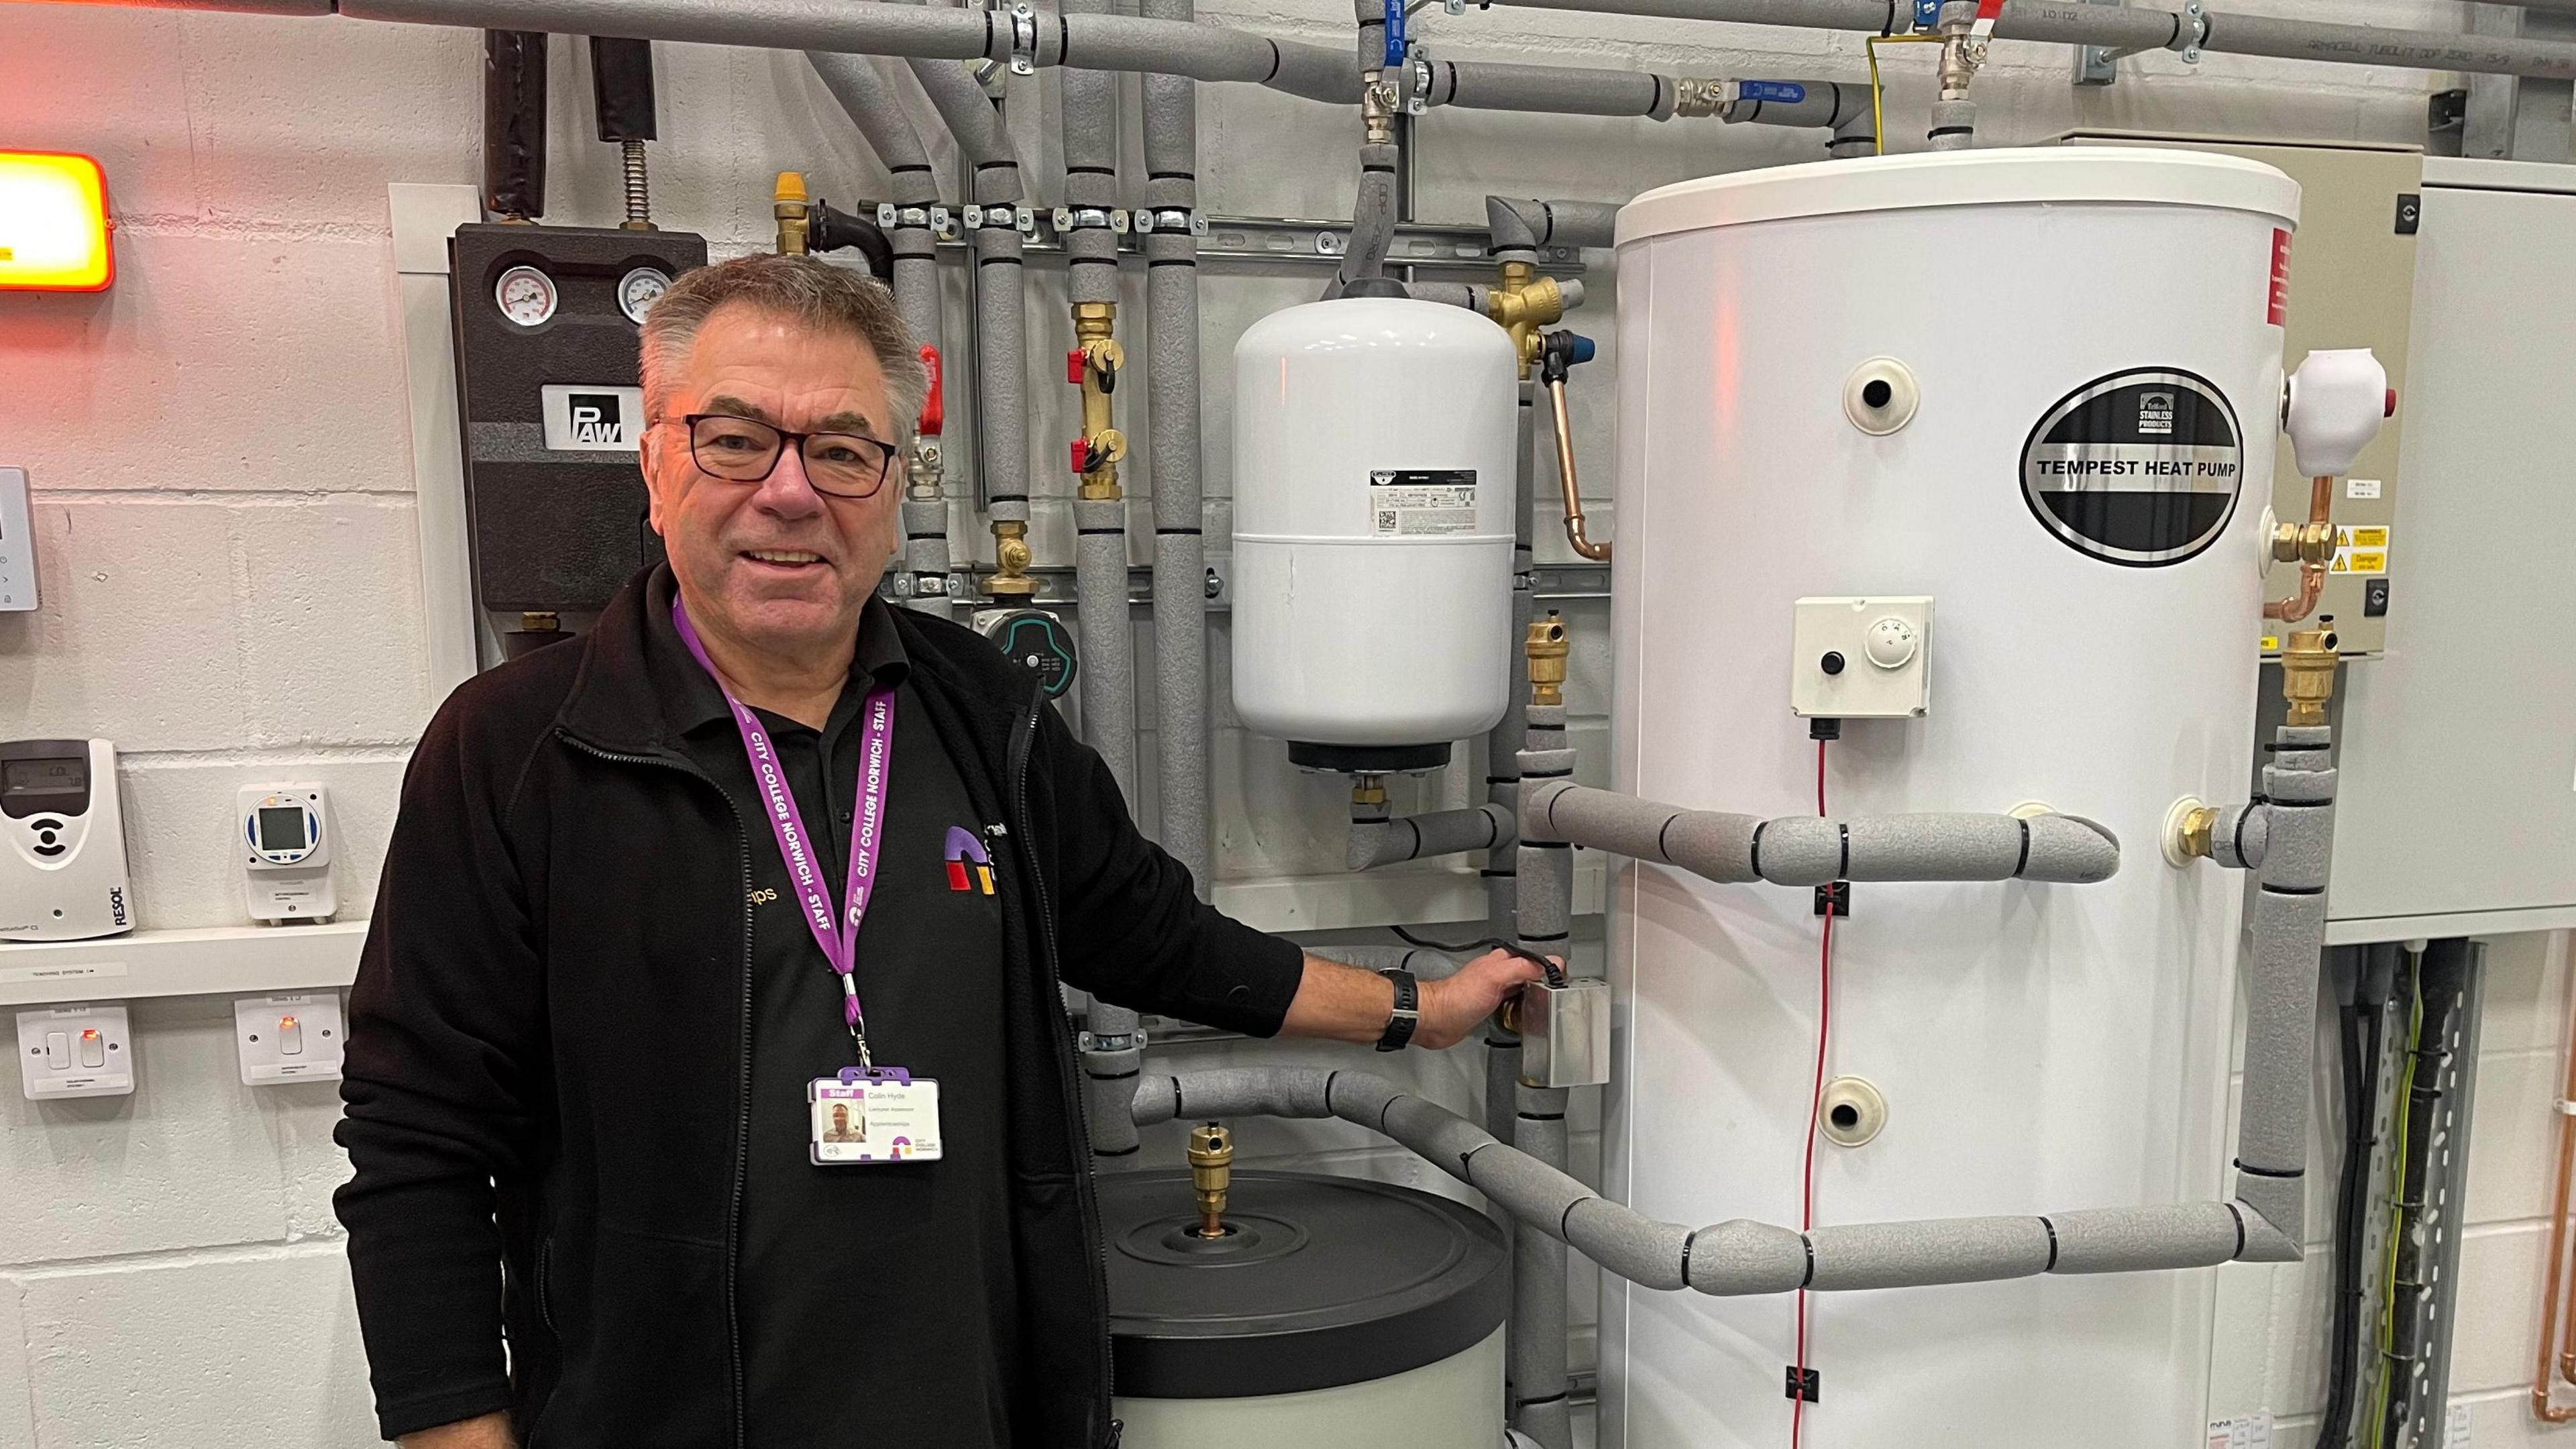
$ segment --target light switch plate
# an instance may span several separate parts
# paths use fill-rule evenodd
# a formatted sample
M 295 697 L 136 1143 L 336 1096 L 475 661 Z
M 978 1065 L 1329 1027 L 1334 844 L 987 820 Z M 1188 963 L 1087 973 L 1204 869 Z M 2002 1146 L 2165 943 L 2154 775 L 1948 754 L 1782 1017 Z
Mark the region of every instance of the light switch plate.
M 122 1003 L 86 1003 L 17 1013 L 18 1041 L 24 1096 L 35 1101 L 132 1094 L 134 1078 L 127 1009 Z
M 346 1031 L 342 1004 L 337 992 L 240 998 L 234 1002 L 241 1081 L 254 1086 L 305 1080 L 336 1081 L 341 1079 Z
M 0 612 L 31 611 L 38 607 L 36 564 L 27 473 L 20 467 L 0 467 Z
M 1795 716 L 1855 719 L 1920 717 L 1928 712 L 1928 632 L 1933 600 L 1928 596 L 1806 597 L 1794 601 L 1791 702 Z

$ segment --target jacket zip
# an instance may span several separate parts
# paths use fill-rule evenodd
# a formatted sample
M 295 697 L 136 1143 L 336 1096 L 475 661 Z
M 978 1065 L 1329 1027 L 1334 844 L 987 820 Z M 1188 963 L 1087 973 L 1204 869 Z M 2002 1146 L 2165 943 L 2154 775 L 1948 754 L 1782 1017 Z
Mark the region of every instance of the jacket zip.
M 1094 1248 L 1094 1287 L 1096 1300 L 1104 1316 L 1095 1335 L 1104 1394 L 1114 1404 L 1114 1362 L 1108 1338 L 1107 1251 L 1100 1224 L 1091 1172 L 1091 1145 L 1082 1104 L 1084 1100 L 1061 1029 L 1051 1033 L 1063 1094 L 1069 1108 L 1076 1155 L 1077 1198 L 1082 1226 Z M 1039 727 L 1038 710 L 1044 708 L 1043 693 L 1034 693 L 1010 761 L 1012 796 L 1017 808 L 1012 831 L 1022 843 L 1019 852 L 1037 900 L 1045 980 L 1056 981 L 1059 957 L 1051 902 L 1028 835 L 1027 769 Z M 1118 1449 L 1123 1427 L 1104 1403 L 1105 1428 L 1097 1442 L 1101 1449 Z
M 747 1409 L 744 1390 L 744 1365 L 738 1301 L 739 1227 L 746 1188 L 748 1143 L 751 1126 L 751 1074 L 755 919 L 751 896 L 754 885 L 748 827 L 731 795 L 693 764 L 672 756 L 623 754 L 599 749 L 558 726 L 558 736 L 595 758 L 618 763 L 661 766 L 707 783 L 725 801 L 736 822 L 742 905 L 742 1002 L 740 1015 L 737 1144 L 727 1221 L 725 1290 L 730 1357 L 735 1449 L 747 1449 Z

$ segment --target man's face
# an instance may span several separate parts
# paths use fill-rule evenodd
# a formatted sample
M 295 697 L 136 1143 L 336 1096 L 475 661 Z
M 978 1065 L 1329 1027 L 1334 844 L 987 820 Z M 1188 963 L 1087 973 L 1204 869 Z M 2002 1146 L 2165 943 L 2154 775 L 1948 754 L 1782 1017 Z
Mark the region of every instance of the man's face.
M 709 314 L 670 383 L 659 422 L 645 437 L 641 458 L 651 498 L 651 522 L 662 538 L 691 615 L 701 629 L 762 650 L 786 653 L 847 651 L 858 613 L 894 551 L 901 486 L 899 458 L 873 496 L 850 500 L 814 491 L 799 448 L 785 447 L 769 477 L 755 484 L 710 476 L 694 462 L 684 416 L 713 413 L 751 418 L 791 432 L 847 432 L 891 442 L 898 434 L 881 369 L 862 337 L 812 329 L 786 315 L 733 301 Z
M 832 1123 L 835 1131 L 845 1131 L 849 1125 L 849 1107 L 845 1104 L 835 1104 L 832 1109 Z

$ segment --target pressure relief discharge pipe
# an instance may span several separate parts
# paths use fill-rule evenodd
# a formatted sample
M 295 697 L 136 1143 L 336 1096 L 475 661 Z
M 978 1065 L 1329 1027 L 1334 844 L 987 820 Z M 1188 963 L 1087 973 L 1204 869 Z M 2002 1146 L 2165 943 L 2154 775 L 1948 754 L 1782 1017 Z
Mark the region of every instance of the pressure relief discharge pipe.
M 1541 381 L 1549 393 L 1562 495 L 1565 534 L 1571 547 L 1582 557 L 1595 562 L 1608 561 L 1612 555 L 1611 543 L 1591 541 L 1587 534 L 1566 397 L 1567 374 L 1572 365 L 1590 361 L 1596 353 L 1593 340 L 1568 331 L 1545 333 L 1541 357 Z

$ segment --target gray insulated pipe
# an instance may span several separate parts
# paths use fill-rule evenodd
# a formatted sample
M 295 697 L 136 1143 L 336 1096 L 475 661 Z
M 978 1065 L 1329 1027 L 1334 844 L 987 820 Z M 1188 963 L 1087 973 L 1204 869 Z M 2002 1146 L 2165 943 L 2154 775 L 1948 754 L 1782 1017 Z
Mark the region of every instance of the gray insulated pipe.
M 1160 844 L 1189 871 L 1203 897 L 1212 887 L 1209 835 L 1208 697 L 1201 445 L 1201 405 L 1195 173 L 1197 150 L 1195 85 L 1184 78 L 1149 73 L 1143 80 L 1143 139 L 1146 174 L 1143 199 L 1156 224 L 1145 236 L 1147 325 L 1146 380 L 1152 459 L 1155 689 L 1159 774 Z M 1173 23 L 1191 23 L 1193 0 L 1143 0 L 1143 16 Z
M 2061 815 L 1916 814 L 1847 820 L 1802 815 L 1769 820 L 1747 815 L 1688 810 L 1561 781 L 1524 789 L 1521 827 L 1525 839 L 1561 840 L 1684 869 L 1715 882 L 1814 886 L 1836 881 L 2027 881 L 2082 884 L 2108 880 L 2119 868 L 2119 845 L 2106 827 L 2080 817 Z
M 966 68 L 945 60 L 912 60 L 911 70 L 952 134 L 971 172 L 973 196 L 983 208 L 983 222 L 969 231 L 976 262 L 977 460 L 992 521 L 1025 523 L 1029 516 L 1029 464 L 1023 242 L 1015 214 L 1023 199 L 1018 163 L 998 113 Z
M 1650 73 L 1497 63 L 1434 60 L 1425 100 L 1432 106 L 1576 115 L 1644 117 L 1662 121 L 1671 117 L 1680 91 L 1673 77 Z
M 2316 992 L 2326 919 L 2336 776 L 2331 764 L 2331 733 L 2325 726 L 2282 726 L 2276 733 L 2272 760 L 2264 767 L 2263 844 L 2254 902 L 2253 957 L 2246 981 L 2246 1035 L 2236 1183 L 2236 1196 L 2271 1228 L 2268 1257 L 2296 1258 L 2304 1235 L 2304 1169 Z
M 918 134 L 898 100 L 890 63 L 879 58 L 809 51 L 809 63 L 888 170 L 899 219 L 888 235 L 893 252 L 893 292 L 910 336 L 946 357 L 935 241 L 927 211 L 940 200 L 936 173 Z M 915 587 L 905 606 L 916 611 L 945 615 L 951 610 L 948 506 L 935 476 L 916 476 L 900 511 L 905 534 L 904 567 L 913 575 Z M 936 466 L 938 441 L 925 438 L 921 445 L 925 462 Z
M 1136 693 L 1132 629 L 1127 594 L 1127 507 L 1110 474 L 1109 497 L 1083 496 L 1075 502 L 1077 615 L 1083 665 L 1079 678 L 1084 738 L 1101 756 L 1132 810 L 1136 801 Z M 1106 71 L 1069 69 L 1059 73 L 1060 127 L 1066 174 L 1065 199 L 1075 221 L 1065 237 L 1068 296 L 1073 305 L 1116 304 L 1120 295 L 1117 241 L 1108 216 L 1118 205 L 1117 146 L 1119 125 L 1117 76 Z M 1109 0 L 1061 0 L 1067 18 L 1108 12 Z
M 1531 251 L 1547 245 L 1604 248 L 1614 245 L 1615 221 L 1620 207 L 1618 203 L 1516 198 L 1489 194 L 1485 199 L 1490 249 L 1496 252 Z
M 1507 807 L 1489 802 L 1477 807 L 1351 824 L 1347 860 L 1348 869 L 1359 871 L 1399 862 L 1474 851 L 1489 851 L 1514 844 L 1514 822 Z
M 1512 1313 L 1509 1334 L 1512 1425 L 1547 1449 L 1571 1449 L 1567 1323 L 1566 1251 L 1561 1214 L 1557 1233 L 1522 1233 L 1514 1241 Z M 1572 898 L 1572 849 L 1563 840 L 1523 838 L 1517 849 L 1515 938 L 1522 951 L 1562 958 L 1569 952 Z M 1513 1144 L 1535 1165 L 1566 1184 L 1568 1091 L 1515 1083 Z M 1524 794 L 1569 782 L 1576 758 L 1566 739 L 1564 705 L 1530 703 L 1525 709 L 1526 732 L 1517 764 Z

